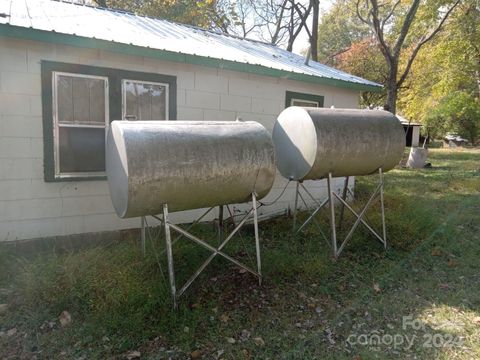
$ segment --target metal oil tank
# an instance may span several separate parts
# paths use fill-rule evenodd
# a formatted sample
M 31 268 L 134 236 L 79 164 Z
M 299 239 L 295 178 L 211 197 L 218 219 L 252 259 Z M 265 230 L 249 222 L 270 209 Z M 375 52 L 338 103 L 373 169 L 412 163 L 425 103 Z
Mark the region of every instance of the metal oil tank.
M 273 185 L 275 174 L 274 149 L 270 134 L 263 126 L 256 122 L 210 121 L 113 121 L 110 125 L 107 137 L 106 164 L 110 193 L 116 213 L 123 218 L 150 215 L 161 213 L 163 204 L 168 204 L 170 211 L 179 211 L 249 201 L 252 191 L 256 193 L 258 199 L 264 197 Z
M 281 174 L 288 179 L 301 181 L 325 178 L 330 173 L 335 177 L 368 175 L 374 173 L 381 167 L 384 173 L 397 165 L 401 159 L 405 146 L 405 134 L 399 120 L 391 113 L 379 110 L 339 109 L 319 108 L 288 107 L 279 115 L 273 129 L 273 140 L 275 148 L 277 167 Z

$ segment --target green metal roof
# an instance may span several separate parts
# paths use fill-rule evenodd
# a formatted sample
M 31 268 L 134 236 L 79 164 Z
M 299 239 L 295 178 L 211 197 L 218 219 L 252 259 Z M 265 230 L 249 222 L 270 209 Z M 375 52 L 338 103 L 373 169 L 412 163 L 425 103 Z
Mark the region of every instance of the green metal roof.
M 381 91 L 381 85 L 343 72 L 313 61 L 306 65 L 303 57 L 266 43 L 240 38 L 159 19 L 139 16 L 125 12 L 50 0 L 0 0 L 0 35 L 88 48 L 96 48 L 131 55 L 157 58 L 165 60 L 199 65 L 308 82 L 343 87 L 363 91 Z

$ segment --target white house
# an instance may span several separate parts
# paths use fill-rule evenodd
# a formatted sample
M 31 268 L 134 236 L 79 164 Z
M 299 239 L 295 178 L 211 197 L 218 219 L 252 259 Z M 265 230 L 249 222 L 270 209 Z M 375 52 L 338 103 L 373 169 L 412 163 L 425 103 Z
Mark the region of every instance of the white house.
M 379 89 L 379 85 L 311 61 L 307 66 L 304 58 L 265 43 L 241 39 L 167 21 L 137 16 L 128 13 L 48 0 L 0 0 L 0 241 L 8 241 L 111 231 L 139 227 L 139 219 L 120 220 L 114 213 L 105 176 L 105 130 L 114 119 L 229 120 L 241 119 L 258 121 L 271 131 L 277 115 L 287 106 L 294 104 L 343 108 L 357 108 L 359 91 Z M 261 215 L 266 215 L 287 209 L 293 203 L 294 187 L 292 183 L 275 206 L 261 208 Z M 278 175 L 273 189 L 265 201 L 276 198 L 287 182 Z M 176 221 L 188 223 L 197 212 L 176 213 Z M 311 185 L 320 197 L 324 186 L 318 182 Z

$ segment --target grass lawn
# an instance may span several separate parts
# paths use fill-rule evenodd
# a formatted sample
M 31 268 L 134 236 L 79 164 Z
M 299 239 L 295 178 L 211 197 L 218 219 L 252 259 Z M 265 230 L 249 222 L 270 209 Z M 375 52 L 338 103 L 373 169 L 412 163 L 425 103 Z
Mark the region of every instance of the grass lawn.
M 429 157 L 433 168 L 418 170 L 398 169 L 385 173 L 386 187 L 385 199 L 389 246 L 387 251 L 363 229 L 357 232 L 336 263 L 331 260 L 329 245 L 319 235 L 313 223 L 300 235 L 294 236 L 291 231 L 291 219 L 283 217 L 260 223 L 264 282 L 260 288 L 252 276 L 220 259 L 214 261 L 181 301 L 178 312 L 172 311 L 161 239 L 148 245 L 148 255 L 142 258 L 136 239 L 70 253 L 51 253 L 20 257 L 4 246 L 0 247 L 0 302 L 9 305 L 0 316 L 0 358 L 54 358 L 63 359 L 121 358 L 182 359 L 188 358 L 229 359 L 329 359 L 411 358 L 434 359 L 479 359 L 480 352 L 480 149 L 431 149 Z M 185 241 L 180 241 L 174 250 L 179 283 L 186 279 L 207 254 Z M 247 228 L 240 240 L 232 243 L 225 251 L 251 263 L 254 257 L 253 233 Z M 357 178 L 356 197 L 362 199 L 375 185 L 376 176 Z M 381 228 L 377 201 L 367 216 L 375 228 Z M 71 315 L 71 323 L 63 328 L 58 319 L 64 309 Z M 214 234 L 211 225 L 200 225 L 197 230 L 207 237 Z M 318 218 L 328 232 L 328 224 L 324 214 Z M 346 224 L 354 220 L 347 216 Z

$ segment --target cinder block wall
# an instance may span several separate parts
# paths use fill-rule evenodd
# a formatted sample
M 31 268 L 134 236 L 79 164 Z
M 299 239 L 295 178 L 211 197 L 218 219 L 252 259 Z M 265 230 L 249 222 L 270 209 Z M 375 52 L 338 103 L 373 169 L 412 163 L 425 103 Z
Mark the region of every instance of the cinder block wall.
M 234 120 L 238 117 L 259 122 L 271 131 L 276 117 L 284 107 L 286 90 L 324 95 L 326 107 L 358 108 L 358 93 L 351 90 L 236 72 L 162 61 L 155 59 L 123 55 L 92 49 L 86 49 L 4 37 L 0 37 L 0 241 L 7 241 L 116 230 L 139 227 L 139 219 L 120 219 L 115 215 L 110 201 L 107 181 L 89 181 L 46 183 L 43 179 L 43 148 L 40 61 L 46 60 L 172 75 L 177 76 L 177 118 L 181 120 Z M 294 203 L 294 184 L 290 184 L 284 195 L 274 206 L 260 208 L 259 215 L 266 215 L 285 210 Z M 268 202 L 276 198 L 286 184 L 286 180 L 278 174 L 273 190 L 263 201 Z M 175 222 L 189 222 L 202 211 L 197 210 L 173 214 Z M 320 197 L 325 195 L 325 182 L 310 182 L 309 187 Z M 343 181 L 337 180 L 339 189 Z M 244 209 L 245 205 L 236 205 L 240 209 Z

